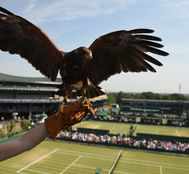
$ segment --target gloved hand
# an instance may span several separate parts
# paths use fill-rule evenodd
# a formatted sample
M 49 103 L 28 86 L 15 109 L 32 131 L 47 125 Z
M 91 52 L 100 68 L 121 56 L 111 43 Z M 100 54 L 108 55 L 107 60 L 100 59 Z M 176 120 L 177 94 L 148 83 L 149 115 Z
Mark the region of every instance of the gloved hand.
M 79 122 L 85 117 L 88 112 L 92 112 L 93 114 L 93 111 L 91 103 L 88 101 L 80 102 L 82 101 L 77 101 L 75 102 L 69 103 L 65 105 L 60 105 L 58 112 L 55 113 L 49 116 L 45 121 L 45 125 L 48 133 L 51 138 L 55 138 L 58 133 L 63 129 L 65 129 Z

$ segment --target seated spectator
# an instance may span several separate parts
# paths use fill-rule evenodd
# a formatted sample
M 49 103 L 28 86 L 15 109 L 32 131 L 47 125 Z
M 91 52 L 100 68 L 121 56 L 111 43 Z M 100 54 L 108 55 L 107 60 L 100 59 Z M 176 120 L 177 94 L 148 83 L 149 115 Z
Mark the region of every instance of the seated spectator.
M 141 149 L 158 150 L 164 151 L 181 152 L 189 153 L 189 143 L 178 142 L 174 141 L 162 141 L 154 139 L 144 139 L 138 140 L 134 137 L 129 137 L 123 134 L 113 135 L 108 135 L 110 134 L 104 135 L 99 135 L 92 133 L 83 133 L 75 131 L 71 132 L 66 132 L 61 132 L 58 137 L 60 138 L 77 141 L 81 142 L 101 144 L 119 145 L 129 147 Z

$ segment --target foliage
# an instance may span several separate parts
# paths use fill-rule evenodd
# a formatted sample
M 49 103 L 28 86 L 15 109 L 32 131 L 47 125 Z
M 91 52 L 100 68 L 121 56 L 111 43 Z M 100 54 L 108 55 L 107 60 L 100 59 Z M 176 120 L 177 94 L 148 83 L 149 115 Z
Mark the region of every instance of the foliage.
M 9 121 L 6 127 L 7 131 L 8 136 L 10 133 L 11 135 L 13 131 L 16 125 L 16 124 L 14 120 L 10 120 L 12 121 Z
M 113 94 L 109 93 L 108 96 L 108 102 L 109 104 L 116 103 L 116 96 Z
M 168 94 L 163 94 L 150 92 L 134 93 L 128 93 L 120 91 L 121 92 L 112 92 L 107 95 L 111 96 L 109 97 L 112 98 L 116 99 L 112 101 L 116 101 L 113 103 L 117 103 L 120 104 L 123 98 L 134 99 L 147 99 L 164 100 L 189 100 L 189 96 L 181 94 L 176 93 Z M 108 101 L 111 102 L 111 99 Z
M 6 136 L 5 131 L 2 129 L 0 129 L 0 138 L 2 138 Z
M 27 130 L 31 127 L 31 123 L 30 120 L 23 119 L 25 120 L 21 120 L 21 126 L 22 130 Z

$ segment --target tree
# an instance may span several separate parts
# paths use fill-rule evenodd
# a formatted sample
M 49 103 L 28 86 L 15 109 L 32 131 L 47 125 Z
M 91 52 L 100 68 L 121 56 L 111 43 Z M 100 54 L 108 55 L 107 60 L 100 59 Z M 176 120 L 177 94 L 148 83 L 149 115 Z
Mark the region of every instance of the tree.
M 24 130 L 28 130 L 31 126 L 31 122 L 29 120 L 23 119 L 25 120 L 21 120 L 21 128 Z
M 13 133 L 14 127 L 15 129 L 16 124 L 14 120 L 11 120 L 7 125 L 7 133 L 8 135 Z
M 109 93 L 108 96 L 108 102 L 109 104 L 116 103 L 116 98 L 114 94 Z
M 123 98 L 124 98 L 124 93 L 120 91 L 120 92 L 117 93 L 116 99 L 116 103 L 120 104 L 121 103 Z
M 170 98 L 168 99 L 173 100 L 186 100 L 186 97 L 185 96 L 181 94 L 174 93 L 169 95 Z

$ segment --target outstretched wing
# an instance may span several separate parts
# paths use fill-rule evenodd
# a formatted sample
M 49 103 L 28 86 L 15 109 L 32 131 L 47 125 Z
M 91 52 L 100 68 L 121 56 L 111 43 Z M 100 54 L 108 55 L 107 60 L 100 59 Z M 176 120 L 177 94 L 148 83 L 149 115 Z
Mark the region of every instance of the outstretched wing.
M 158 66 L 163 66 L 160 62 L 147 53 L 151 53 L 167 57 L 168 53 L 158 48 L 163 48 L 163 45 L 159 43 L 162 40 L 160 38 L 149 34 L 155 32 L 150 29 L 133 29 L 135 30 L 125 31 L 127 30 L 116 31 L 102 36 L 97 39 L 93 42 L 89 48 L 92 52 L 93 56 L 93 60 L 91 62 L 89 76 L 94 82 L 98 84 L 102 81 L 105 80 L 112 75 L 117 73 L 124 72 L 137 72 L 146 71 L 157 72 L 149 63 L 154 64 Z
M 5 51 L 7 51 L 12 54 L 18 54 L 22 57 L 26 59 L 38 70 L 43 74 L 48 77 L 52 80 L 56 80 L 57 74 L 58 74 L 59 66 L 63 58 L 61 51 L 59 51 L 46 35 L 38 28 L 27 20 L 15 15 L 9 11 L 1 7 L 0 8 L 0 50 Z

